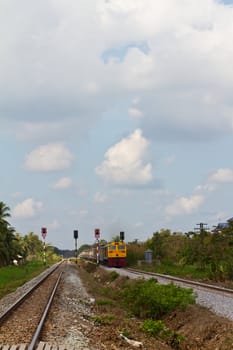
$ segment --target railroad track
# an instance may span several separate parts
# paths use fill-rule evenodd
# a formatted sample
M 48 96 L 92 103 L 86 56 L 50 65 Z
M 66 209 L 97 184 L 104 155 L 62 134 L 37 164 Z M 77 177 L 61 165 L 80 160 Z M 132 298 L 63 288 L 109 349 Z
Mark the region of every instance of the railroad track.
M 222 292 L 220 293 L 228 293 L 233 296 L 233 289 L 231 289 L 215 285 L 205 283 L 193 280 L 190 280 L 177 277 L 169 275 L 162 274 L 144 271 L 138 269 L 130 268 L 125 269 L 130 272 L 132 272 L 138 275 L 145 275 L 153 277 L 162 280 L 170 282 L 176 282 L 180 284 L 189 286 L 190 288 L 193 287 L 199 287 L 210 290 Z
M 0 349 L 9 350 L 34 350 L 36 347 L 39 341 L 41 331 L 55 294 L 63 271 L 63 264 L 57 265 L 33 287 L 20 298 L 4 312 L 0 315 Z M 49 349 L 44 346 L 40 346 L 40 349 Z
M 115 270 L 119 273 L 123 275 L 127 275 L 131 278 L 134 278 L 138 276 L 142 276 L 146 278 L 156 278 L 158 281 L 158 283 L 167 284 L 172 282 L 177 285 L 184 288 L 192 288 L 197 297 L 196 300 L 197 304 L 199 304 L 207 308 L 213 312 L 228 319 L 233 321 L 233 289 L 226 288 L 208 284 L 192 280 L 188 280 L 172 276 L 155 273 L 148 272 L 136 269 L 129 268 L 120 270 L 122 269 Z

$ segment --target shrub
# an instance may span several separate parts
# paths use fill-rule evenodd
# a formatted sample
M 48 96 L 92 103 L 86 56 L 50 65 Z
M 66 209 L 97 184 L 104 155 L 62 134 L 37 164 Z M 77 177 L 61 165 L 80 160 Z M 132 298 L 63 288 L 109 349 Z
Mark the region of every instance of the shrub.
M 143 322 L 141 327 L 143 331 L 144 331 L 152 336 L 161 338 L 165 340 L 166 340 L 166 342 L 170 344 L 173 349 L 180 349 L 180 345 L 184 338 L 183 336 L 175 332 L 168 329 L 161 320 L 156 321 L 151 319 L 148 319 Z
M 162 321 L 160 320 L 156 321 L 151 319 L 146 319 L 142 324 L 142 329 L 147 333 L 153 336 L 158 336 L 161 332 L 166 330 L 166 328 Z
M 130 338 L 131 336 L 131 334 L 129 330 L 125 328 L 124 329 L 123 328 L 121 332 L 125 337 Z
M 123 290 L 121 294 L 123 304 L 136 316 L 140 317 L 145 318 L 157 319 L 166 314 L 174 310 L 178 307 L 184 309 L 189 304 L 195 303 L 195 297 L 193 294 L 192 289 L 186 289 L 173 285 L 175 284 L 164 285 L 158 284 L 154 279 L 150 279 L 145 281 L 141 280 L 137 280 L 127 284 L 127 285 Z
M 115 318 L 115 315 L 108 314 L 106 315 L 99 316 L 95 316 L 94 315 L 93 320 L 96 325 L 111 325 Z
M 109 275 L 109 281 L 112 282 L 118 278 L 119 276 L 119 274 L 115 271 L 114 270 L 110 272 Z
M 88 273 L 92 273 L 96 271 L 97 267 L 98 266 L 94 263 L 87 261 L 86 263 L 86 260 L 82 266 Z
M 96 300 L 95 304 L 101 306 L 109 305 L 112 306 L 114 304 L 112 300 L 102 299 L 98 299 L 100 300 Z

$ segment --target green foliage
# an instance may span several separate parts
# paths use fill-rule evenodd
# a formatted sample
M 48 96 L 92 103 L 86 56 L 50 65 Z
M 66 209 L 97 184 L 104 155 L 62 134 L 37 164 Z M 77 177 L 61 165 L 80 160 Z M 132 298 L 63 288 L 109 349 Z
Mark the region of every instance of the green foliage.
M 78 256 L 81 252 L 82 252 L 91 248 L 93 246 L 88 244 L 83 244 L 82 247 L 81 245 L 77 251 Z
M 114 304 L 112 300 L 103 299 L 99 299 L 95 301 L 95 304 L 99 306 L 105 306 L 107 305 L 112 306 Z
M 13 261 L 16 256 L 18 252 L 17 243 L 16 245 L 15 229 L 8 223 L 7 218 L 11 217 L 10 216 L 10 212 L 9 214 L 10 209 L 4 202 L 0 202 L 0 267 L 9 265 Z
M 132 337 L 131 336 L 131 335 L 130 331 L 125 328 L 124 329 L 123 328 L 121 332 L 122 334 L 122 335 L 128 338 Z
M 113 297 L 115 296 L 115 292 L 111 287 L 107 286 L 103 286 L 101 289 L 101 294 L 105 297 L 110 297 L 108 296 Z
M 95 324 L 99 325 L 103 324 L 103 321 L 101 320 L 103 320 L 101 316 L 93 316 L 93 320 Z
M 123 290 L 121 294 L 122 301 L 127 308 L 135 315 L 140 317 L 145 318 L 157 319 L 166 314 L 178 308 L 185 308 L 189 304 L 195 303 L 195 297 L 193 294 L 192 289 L 184 289 L 180 287 L 176 286 L 172 284 L 167 285 L 163 285 L 157 284 L 156 280 L 152 279 L 144 281 L 142 280 L 130 281 Z
M 166 328 L 164 324 L 161 320 L 155 321 L 157 320 L 147 319 L 143 321 L 142 326 L 143 331 L 144 331 L 149 334 L 153 336 L 157 336 L 166 330 Z
M 173 275 L 175 276 L 186 277 L 186 276 L 199 279 L 205 279 L 209 278 L 209 269 L 202 270 L 197 267 L 199 266 L 194 265 L 190 265 L 186 264 L 186 265 L 173 264 L 165 262 L 163 264 L 159 265 L 144 266 L 145 270 L 163 274 Z
M 103 325 L 101 326 L 107 325 L 111 325 L 114 319 L 115 319 L 115 315 L 109 314 L 104 314 L 106 315 L 99 316 L 95 316 L 94 315 L 93 320 L 96 325 Z
M 43 264 L 42 261 L 35 261 L 26 264 L 22 266 L 12 266 L 0 268 L 0 298 L 9 293 L 13 291 L 18 287 L 22 285 L 31 279 L 39 274 L 46 268 Z
M 208 232 L 204 230 L 200 230 L 200 232 L 189 232 L 184 234 L 173 232 L 173 233 L 169 230 L 162 230 L 154 233 L 152 238 L 148 239 L 146 242 L 146 247 L 152 250 L 155 261 L 161 263 L 150 267 L 151 269 L 156 272 L 172 274 L 180 276 L 187 276 L 195 278 L 208 278 L 216 280 L 223 280 L 227 279 L 231 280 L 233 277 L 233 221 L 228 223 L 228 226 L 220 231 Z M 146 268 L 150 268 L 148 265 Z
M 92 273 L 96 271 L 97 267 L 96 263 L 91 262 L 87 261 L 84 261 L 82 264 L 82 266 L 87 272 Z
M 10 216 L 10 209 L 4 202 L 0 202 L 0 267 L 7 266 L 13 263 L 13 260 L 20 260 L 21 262 L 27 260 L 37 260 L 42 259 L 43 253 L 43 243 L 35 233 L 31 232 L 23 237 L 18 233 L 16 233 L 14 228 L 11 226 L 7 220 Z M 54 254 L 54 250 L 50 247 L 46 246 L 47 255 L 50 255 L 50 258 L 54 260 L 55 258 Z
M 24 250 L 24 254 L 27 258 L 27 260 L 37 260 L 41 258 L 42 258 L 43 252 L 43 244 L 41 240 L 39 239 L 38 235 L 32 232 L 30 232 L 22 238 L 22 246 Z
M 144 320 L 141 327 L 143 331 L 154 337 L 158 337 L 163 339 L 167 341 L 166 342 L 170 344 L 173 349 L 180 349 L 180 345 L 184 338 L 183 336 L 175 332 L 168 329 L 161 320 L 155 321 L 157 320 L 148 319 Z
M 110 272 L 108 278 L 109 276 L 109 281 L 112 282 L 118 278 L 119 276 L 119 274 L 114 270 Z
M 144 258 L 144 254 L 146 249 L 144 243 L 138 243 L 135 242 L 127 244 L 127 264 L 128 266 L 132 266 L 136 265 L 138 260 L 143 260 Z

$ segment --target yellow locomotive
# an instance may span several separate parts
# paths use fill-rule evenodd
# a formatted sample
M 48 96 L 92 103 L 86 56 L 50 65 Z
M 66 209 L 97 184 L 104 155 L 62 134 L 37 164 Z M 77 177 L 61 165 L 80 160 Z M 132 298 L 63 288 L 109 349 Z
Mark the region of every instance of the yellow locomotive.
M 110 267 L 124 267 L 126 264 L 127 251 L 126 244 L 122 241 L 118 241 L 120 242 L 111 242 L 107 244 L 99 246 L 99 262 Z

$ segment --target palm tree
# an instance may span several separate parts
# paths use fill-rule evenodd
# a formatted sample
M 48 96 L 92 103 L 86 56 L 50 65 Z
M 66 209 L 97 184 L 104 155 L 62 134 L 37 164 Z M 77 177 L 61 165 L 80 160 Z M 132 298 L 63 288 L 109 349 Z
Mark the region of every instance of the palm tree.
M 5 219 L 11 216 L 9 212 L 10 210 L 10 209 L 5 203 L 1 201 L 0 204 L 0 228 L 3 225 L 9 225 L 8 221 Z
M 10 217 L 10 212 L 9 214 L 10 209 L 4 202 L 0 202 L 0 264 L 1 266 L 9 264 L 14 257 L 13 241 L 15 240 L 15 231 L 13 227 L 12 228 L 6 219 L 6 218 Z

